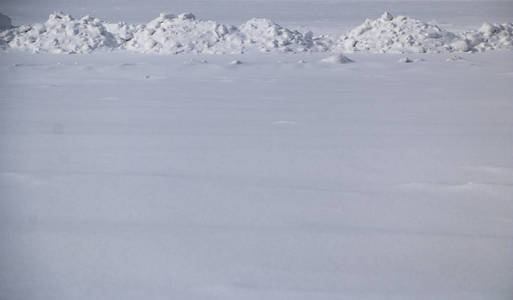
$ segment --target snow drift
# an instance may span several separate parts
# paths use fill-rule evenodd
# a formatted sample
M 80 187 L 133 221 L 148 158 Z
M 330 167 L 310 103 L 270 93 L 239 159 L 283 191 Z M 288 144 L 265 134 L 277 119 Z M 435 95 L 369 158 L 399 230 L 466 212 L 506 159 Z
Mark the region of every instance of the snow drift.
M 207 53 L 211 54 L 242 53 L 253 50 L 267 52 L 273 51 L 284 52 L 356 52 L 361 51 L 373 53 L 408 53 L 473 52 L 502 49 L 513 50 L 513 23 L 501 24 L 483 24 L 479 30 L 470 30 L 459 33 L 451 32 L 438 26 L 405 16 L 394 17 L 386 11 L 379 19 L 367 20 L 341 37 L 322 36 L 314 36 L 312 32 L 305 33 L 283 27 L 267 19 L 252 19 L 239 26 L 226 25 L 207 20 L 199 20 L 192 14 L 188 13 L 177 15 L 163 14 L 146 24 L 137 25 L 122 23 L 111 23 L 89 16 L 76 19 L 66 13 L 52 13 L 46 22 L 12 27 L 10 19 L 6 16 L 0 14 L 0 47 L 4 49 L 12 48 L 35 52 L 66 53 L 87 53 L 98 50 L 115 50 L 124 49 L 139 53 L 173 54 L 188 53 Z

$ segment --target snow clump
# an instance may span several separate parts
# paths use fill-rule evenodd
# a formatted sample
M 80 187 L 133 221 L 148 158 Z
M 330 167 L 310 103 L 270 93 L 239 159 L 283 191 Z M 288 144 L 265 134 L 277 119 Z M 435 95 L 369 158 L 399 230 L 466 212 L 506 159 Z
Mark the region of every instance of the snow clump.
M 334 64 L 345 64 L 353 62 L 352 60 L 342 54 L 337 54 L 339 55 L 330 56 L 321 60 L 321 62 L 325 63 Z

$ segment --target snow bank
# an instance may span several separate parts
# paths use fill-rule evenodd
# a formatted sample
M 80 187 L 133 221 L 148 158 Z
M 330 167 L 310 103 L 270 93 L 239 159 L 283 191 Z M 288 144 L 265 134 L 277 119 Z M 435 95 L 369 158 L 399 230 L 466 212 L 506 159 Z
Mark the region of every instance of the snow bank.
M 77 20 L 69 15 L 61 13 L 53 13 L 46 22 L 41 24 L 25 25 L 11 29 L 6 28 L 0 35 L 0 41 L 9 47 L 37 52 L 66 53 L 85 53 L 100 49 L 124 49 L 141 53 L 173 54 L 186 53 L 242 53 L 250 50 L 292 52 L 312 50 L 314 45 L 311 32 L 304 34 L 298 31 L 287 29 L 267 19 L 252 19 L 238 27 L 220 24 L 213 21 L 197 20 L 193 14 L 188 13 L 177 15 L 163 14 L 146 24 L 140 25 L 128 25 L 124 23 L 110 23 L 87 16 Z
M 364 23 L 348 32 L 346 36 L 341 37 L 337 44 L 340 49 L 348 52 L 363 51 L 377 53 L 404 53 L 408 52 L 421 53 L 462 52 L 471 52 L 500 49 L 512 49 L 513 24 L 494 25 L 484 24 L 479 31 L 469 31 L 459 34 L 447 31 L 439 26 L 404 16 L 393 17 L 390 13 L 386 12 L 379 18 L 374 20 L 367 19 Z
M 243 42 L 235 27 L 222 25 L 212 21 L 198 21 L 193 14 L 181 14 L 177 16 L 162 13 L 159 17 L 144 25 L 135 27 L 132 33 L 126 33 L 132 36 L 125 44 L 126 49 L 136 52 L 149 53 L 175 54 L 184 53 L 236 53 L 241 51 L 241 47 Z
M 488 50 L 506 49 L 513 50 L 513 23 L 499 24 L 494 24 L 484 23 L 478 31 L 470 31 L 462 34 L 463 46 L 472 51 L 476 51 L 480 52 Z
M 191 13 L 177 15 L 163 14 L 146 24 L 136 25 L 121 23 L 110 23 L 88 16 L 77 19 L 63 13 L 53 13 L 45 23 L 12 27 L 10 19 L 6 16 L 0 14 L 0 47 L 26 50 L 34 52 L 67 53 L 86 53 L 98 50 L 114 50 L 123 49 L 140 53 L 172 54 L 189 53 L 207 53 L 211 54 L 242 53 L 249 51 L 277 52 L 354 52 L 361 51 L 375 53 L 405 53 L 476 52 L 500 49 L 513 49 L 513 24 L 484 24 L 480 29 L 456 33 L 451 32 L 432 24 L 404 16 L 395 17 L 387 12 L 377 19 L 366 21 L 339 38 L 333 38 L 329 36 L 314 36 L 312 32 L 304 33 L 286 28 L 266 19 L 252 19 L 237 27 L 206 20 L 199 20 Z
M 86 53 L 101 48 L 117 48 L 122 44 L 117 37 L 105 29 L 104 22 L 96 18 L 86 16 L 78 20 L 74 19 L 69 15 L 61 13 L 55 13 L 50 15 L 48 20 L 43 24 L 24 25 L 3 31 L 0 35 L 0 40 L 3 40 L 8 47 L 17 49 L 28 50 L 35 52 L 45 52 L 70 54 L 77 53 Z
M 287 29 L 266 19 L 252 19 L 238 27 L 220 24 L 213 21 L 196 20 L 193 14 L 188 13 L 176 16 L 163 14 L 145 25 L 135 27 L 131 34 L 132 38 L 125 43 L 125 48 L 136 52 L 173 54 L 184 53 L 242 53 L 254 49 L 266 52 L 275 50 L 285 52 L 308 51 L 312 46 L 312 33 L 305 34 Z
M 391 14 L 386 12 L 379 18 L 375 20 L 371 20 L 367 19 L 364 23 L 348 32 L 348 34 L 340 39 L 339 43 L 343 50 L 352 52 L 357 51 L 365 51 L 383 53 L 392 53 L 415 52 L 419 53 L 448 51 L 452 50 L 451 44 L 458 40 L 458 36 L 435 25 L 431 25 L 412 18 L 402 16 L 394 18 Z
M 307 32 L 306 34 L 302 34 L 301 32 L 284 28 L 267 19 L 252 19 L 239 27 L 239 29 L 244 38 L 245 43 L 248 48 L 255 48 L 262 51 L 278 50 L 282 52 L 292 52 L 307 51 L 313 48 L 313 36 L 312 32 Z

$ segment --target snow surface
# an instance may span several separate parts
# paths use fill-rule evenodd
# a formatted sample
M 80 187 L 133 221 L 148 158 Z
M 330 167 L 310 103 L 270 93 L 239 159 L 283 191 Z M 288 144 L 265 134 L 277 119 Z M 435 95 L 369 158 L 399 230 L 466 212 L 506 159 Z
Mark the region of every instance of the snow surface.
M 513 271 L 513 55 L 510 51 L 461 55 L 459 62 L 446 62 L 450 55 L 423 55 L 423 63 L 398 64 L 400 56 L 352 54 L 352 64 L 323 64 L 325 54 L 217 56 L 148 56 L 113 53 L 69 56 L 15 53 L 1 55 L 0 148 L 0 254 L 0 299 L 454 299 L 511 299 Z M 239 65 L 229 64 L 236 59 L 245 61 Z
M 497 24 L 483 24 L 479 30 L 469 30 L 459 33 L 454 33 L 432 24 L 404 16 L 395 17 L 386 11 L 380 18 L 373 20 L 368 19 L 361 25 L 351 30 L 347 34 L 337 38 L 327 35 L 316 36 L 310 31 L 304 33 L 283 27 L 267 19 L 252 19 L 237 27 L 230 25 L 219 24 L 213 21 L 197 20 L 193 14 L 187 13 L 178 15 L 164 14 L 144 25 L 135 25 L 123 23 L 111 23 L 88 16 L 76 20 L 70 14 L 58 13 L 51 14 L 46 22 L 41 24 L 23 25 L 0 32 L 0 47 L 27 50 L 34 52 L 64 53 L 69 54 L 91 52 L 97 50 L 106 50 L 126 49 L 134 52 L 168 54 L 195 53 L 223 54 L 230 53 L 243 53 L 249 50 L 288 52 L 302 52 L 306 51 L 321 52 L 327 51 L 342 52 L 364 51 L 374 53 L 402 53 L 409 52 L 428 53 L 451 52 L 473 52 L 502 49 L 513 50 L 513 23 Z
M 502 3 L 411 2 L 271 1 L 163 1 L 92 0 L 89 8 L 79 0 L 17 1 L 2 2 L 2 12 L 12 17 L 15 27 L 0 32 L 0 76 L 0 300 L 135 299 L 320 299 L 513 299 L 513 53 L 511 43 L 510 5 Z M 196 11 L 218 22 L 202 20 L 189 14 L 163 15 L 146 22 L 171 3 L 175 11 Z M 54 14 L 44 23 L 36 24 L 49 7 L 87 16 L 75 20 L 65 14 Z M 45 53 L 91 53 L 86 55 L 56 55 Z M 378 16 L 391 6 L 393 15 Z

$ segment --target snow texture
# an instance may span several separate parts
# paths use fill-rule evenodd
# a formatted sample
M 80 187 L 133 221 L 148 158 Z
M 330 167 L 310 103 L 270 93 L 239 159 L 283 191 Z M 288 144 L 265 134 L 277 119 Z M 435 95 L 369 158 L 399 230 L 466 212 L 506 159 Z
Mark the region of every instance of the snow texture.
M 394 17 L 386 11 L 380 18 L 373 20 L 366 19 L 364 23 L 338 38 L 325 35 L 316 36 L 310 31 L 304 33 L 286 28 L 267 19 L 255 18 L 248 21 L 238 27 L 207 20 L 198 20 L 191 12 L 178 15 L 163 14 L 146 24 L 138 25 L 122 23 L 110 23 L 90 16 L 74 19 L 70 14 L 58 13 L 51 14 L 46 22 L 20 26 L 12 28 L 8 16 L 1 15 L 0 46 L 4 49 L 9 48 L 40 52 L 73 54 L 78 53 L 87 53 L 98 50 L 109 50 L 124 49 L 139 53 L 172 54 L 192 53 L 219 54 L 229 54 L 244 53 L 248 51 L 277 52 L 353 52 L 390 53 L 482 52 L 488 50 L 513 49 L 513 23 L 497 24 L 483 24 L 479 30 L 469 30 L 459 33 L 452 32 L 435 25 L 405 16 Z
M 379 18 L 375 20 L 371 20 L 367 19 L 363 24 L 353 29 L 339 41 L 339 45 L 342 45 L 344 50 L 348 51 L 393 52 L 391 53 L 414 52 L 422 53 L 429 52 L 437 52 L 459 50 L 464 51 L 468 51 L 469 47 L 463 48 L 457 48 L 450 46 L 455 42 L 460 40 L 456 34 L 447 31 L 437 26 L 422 22 L 418 20 L 402 16 L 394 18 L 391 14 L 386 12 Z
M 428 300 L 512 300 L 513 292 L 513 51 L 487 51 L 510 48 L 512 3 L 481 1 L 434 1 L 264 0 L 145 0 L 90 0 L 2 1 L 1 11 L 13 18 L 2 21 L 0 67 L 0 300 L 163 300 L 352 300 L 405 299 Z M 376 18 L 387 10 L 423 20 L 437 20 L 429 23 L 388 14 L 366 23 L 364 32 L 352 30 L 367 17 Z M 90 13 L 106 20 L 55 14 L 46 22 L 50 7 L 80 16 Z M 210 22 L 187 15 L 158 14 L 169 7 L 175 12 L 196 12 Z M 347 54 L 355 63 L 341 64 Z M 503 24 L 480 26 L 484 20 Z M 265 16 L 282 24 L 274 23 L 254 16 Z M 91 54 L 55 55 L 44 52 Z
M 247 300 L 350 300 L 402 299 L 511 300 L 513 293 L 513 119 L 513 51 L 460 55 L 465 59 L 455 64 L 444 61 L 455 54 L 421 55 L 427 61 L 405 64 L 396 61 L 405 56 L 358 53 L 350 55 L 358 63 L 339 65 L 319 63 L 326 53 L 273 54 L 249 53 L 243 55 L 137 55 L 124 51 L 86 55 L 36 55 L 14 51 L 2 54 L 0 91 L 0 299 L 12 300 L 108 300 L 112 299 Z

